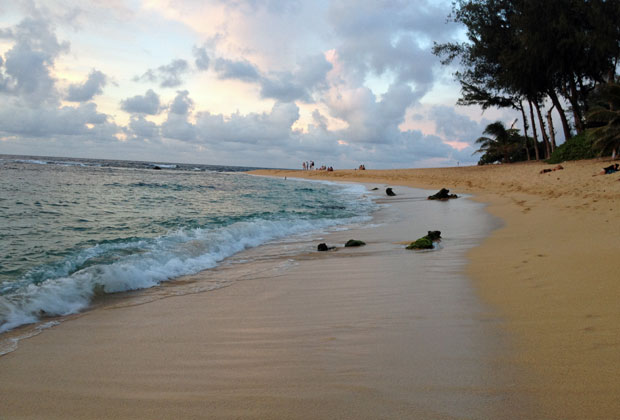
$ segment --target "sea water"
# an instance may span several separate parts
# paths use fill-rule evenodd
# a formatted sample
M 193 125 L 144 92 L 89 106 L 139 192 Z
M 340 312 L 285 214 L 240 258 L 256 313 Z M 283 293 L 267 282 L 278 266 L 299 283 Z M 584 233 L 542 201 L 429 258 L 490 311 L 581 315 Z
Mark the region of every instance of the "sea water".
M 345 186 L 335 184 L 250 176 L 245 172 L 253 168 L 161 163 L 0 155 L 0 333 L 50 317 L 73 314 L 84 310 L 100 295 L 153 287 L 161 283 L 214 267 L 240 251 L 280 239 L 367 221 L 376 207 L 361 185 Z

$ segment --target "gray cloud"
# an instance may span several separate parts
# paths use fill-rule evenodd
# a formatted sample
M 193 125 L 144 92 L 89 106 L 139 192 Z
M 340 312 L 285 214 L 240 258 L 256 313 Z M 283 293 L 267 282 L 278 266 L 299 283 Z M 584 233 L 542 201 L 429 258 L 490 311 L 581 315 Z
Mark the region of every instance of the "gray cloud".
M 257 144 L 270 144 L 274 146 L 280 143 L 285 142 L 290 138 L 292 131 L 291 126 L 299 117 L 299 108 L 293 103 L 275 103 L 270 113 L 251 113 L 246 115 L 234 114 L 226 118 L 220 114 L 212 114 L 208 112 L 201 112 L 196 115 L 196 125 L 199 135 L 197 141 L 207 144 L 219 145 L 223 142 L 238 143 L 246 145 Z
M 180 86 L 183 82 L 182 78 L 189 70 L 189 66 L 186 60 L 180 59 L 175 59 L 168 64 L 160 66 L 156 69 L 149 69 L 140 76 L 136 76 L 131 80 L 139 82 L 159 82 L 160 87 L 164 88 Z
M 53 77 L 55 62 L 58 57 L 69 50 L 69 43 L 59 41 L 53 31 L 52 24 L 42 16 L 34 6 L 30 5 L 34 17 L 23 19 L 18 25 L 0 30 L 0 37 L 14 42 L 0 63 L 0 135 L 24 139 L 53 140 L 57 144 L 73 143 L 77 141 L 94 142 L 116 141 L 115 135 L 119 132 L 119 127 L 111 121 L 107 115 L 98 111 L 95 103 L 84 103 L 77 106 L 60 106 L 60 97 L 56 86 L 57 80 Z M 70 90 L 74 96 L 93 96 L 103 83 L 101 77 L 103 73 L 93 72 L 84 85 L 72 85 Z
M 253 64 L 246 60 L 231 60 L 223 58 L 216 58 L 214 66 L 214 70 L 220 79 L 236 79 L 248 82 L 254 82 L 260 80 L 260 74 L 257 68 Z
M 195 65 L 198 70 L 203 71 L 208 70 L 209 66 L 210 60 L 205 47 L 193 47 L 193 54 L 195 58 Z
M 158 95 L 151 89 L 146 91 L 145 95 L 138 95 L 121 101 L 121 109 L 129 113 L 138 113 L 152 115 L 156 115 L 161 111 L 160 100 Z
M 186 142 L 194 142 L 197 136 L 196 126 L 189 122 L 184 115 L 169 113 L 168 118 L 161 126 L 162 134 L 164 137 L 178 140 Z
M 399 82 L 412 83 L 418 97 L 422 97 L 433 85 L 433 68 L 438 65 L 438 60 L 430 52 L 431 41 L 442 39 L 436 35 L 440 32 L 448 39 L 458 29 L 456 25 L 446 26 L 445 21 L 449 9 L 440 7 L 429 1 L 376 3 L 372 2 L 360 3 L 354 0 L 341 0 L 330 3 L 328 18 L 334 31 L 339 35 L 338 53 L 352 79 L 361 84 L 369 73 L 377 75 L 392 75 Z M 425 25 L 416 25 L 423 21 Z
M 145 119 L 144 115 L 136 114 L 138 115 L 132 115 L 130 121 L 129 125 L 126 131 L 131 137 L 133 139 L 156 141 L 160 140 L 160 129 L 158 125 L 152 122 Z
M 82 84 L 73 84 L 69 86 L 66 99 L 69 101 L 80 102 L 90 101 L 94 96 L 103 93 L 103 88 L 107 83 L 107 78 L 105 74 L 100 71 L 93 69 L 89 75 L 87 80 Z
M 174 114 L 181 115 L 187 115 L 193 107 L 194 105 L 193 99 L 189 98 L 189 93 L 186 89 L 182 91 L 178 91 L 176 96 L 170 106 L 170 112 Z
M 446 106 L 435 106 L 429 111 L 429 116 L 435 123 L 437 133 L 441 135 L 448 141 L 457 141 L 466 142 L 473 146 L 476 139 L 480 137 L 485 128 L 491 121 L 484 118 L 479 122 L 473 120 L 467 116 L 456 113 L 454 108 Z
M 322 54 L 312 56 L 306 57 L 293 72 L 286 72 L 276 73 L 269 76 L 261 78 L 261 96 L 287 102 L 298 100 L 309 102 L 312 100 L 312 95 L 313 91 L 327 88 L 326 75 L 332 69 L 332 65 L 325 58 Z
M 0 132 L 10 135 L 18 135 L 27 137 L 52 138 L 58 135 L 72 136 L 81 135 L 89 135 L 93 133 L 107 131 L 111 135 L 117 131 L 117 127 L 108 121 L 107 115 L 98 112 L 95 104 L 91 103 L 82 104 L 77 107 L 66 106 L 61 108 L 45 107 L 32 108 L 14 103 L 4 103 L 0 109 Z
M 0 37 L 14 41 L 14 45 L 5 54 L 1 86 L 3 92 L 15 95 L 32 104 L 40 104 L 44 102 L 57 103 L 58 96 L 55 86 L 55 81 L 50 70 L 53 66 L 56 58 L 61 54 L 69 50 L 69 42 L 59 42 L 52 30 L 50 23 L 42 19 L 26 18 L 13 28 L 5 28 L 0 33 Z

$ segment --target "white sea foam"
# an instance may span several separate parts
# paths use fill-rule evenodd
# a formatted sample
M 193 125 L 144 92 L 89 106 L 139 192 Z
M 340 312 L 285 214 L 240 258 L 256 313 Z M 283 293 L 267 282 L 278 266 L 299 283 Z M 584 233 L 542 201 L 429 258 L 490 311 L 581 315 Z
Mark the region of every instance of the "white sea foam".
M 58 278 L 58 268 L 49 273 L 51 278 L 38 284 L 25 284 L 0 298 L 0 333 L 21 325 L 36 322 L 43 316 L 59 316 L 72 314 L 84 310 L 90 303 L 97 292 L 112 293 L 152 287 L 164 281 L 214 267 L 222 260 L 245 249 L 257 246 L 266 242 L 291 235 L 323 229 L 346 223 L 368 221 L 368 215 L 349 219 L 327 219 L 313 220 L 293 219 L 276 221 L 260 220 L 240 222 L 224 227 L 209 229 L 180 230 L 151 241 L 114 244 L 101 244 L 84 251 L 73 262 L 61 269 L 66 271 Z M 107 264 L 92 265 L 71 273 L 73 267 L 79 267 L 89 258 L 100 255 L 114 248 L 139 248 L 143 251 L 122 256 Z
M 49 164 L 47 163 L 49 162 L 45 161 L 30 159 L 16 159 L 13 161 L 20 163 L 24 163 L 37 164 L 44 165 Z

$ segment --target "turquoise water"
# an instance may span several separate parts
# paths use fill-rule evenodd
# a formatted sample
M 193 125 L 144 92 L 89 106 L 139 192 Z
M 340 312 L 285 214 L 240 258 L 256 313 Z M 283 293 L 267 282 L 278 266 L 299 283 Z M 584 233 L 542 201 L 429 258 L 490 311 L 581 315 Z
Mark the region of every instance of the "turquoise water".
M 376 205 L 364 195 L 364 187 L 257 177 L 242 173 L 245 168 L 136 162 L 0 156 L 0 332 L 47 317 L 75 313 L 85 309 L 98 293 L 111 293 L 153 287 L 164 281 L 210 268 L 238 252 L 276 239 L 344 224 L 367 221 Z

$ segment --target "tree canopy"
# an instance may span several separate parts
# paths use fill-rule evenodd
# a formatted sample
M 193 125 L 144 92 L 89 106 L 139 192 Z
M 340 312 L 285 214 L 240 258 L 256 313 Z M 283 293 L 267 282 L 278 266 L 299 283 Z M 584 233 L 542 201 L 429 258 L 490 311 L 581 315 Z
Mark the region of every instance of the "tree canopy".
M 491 107 L 511 107 L 522 112 L 524 131 L 528 126 L 523 102 L 530 104 L 530 115 L 535 147 L 537 147 L 537 134 L 534 113 L 535 109 L 547 157 L 555 146 L 555 133 L 552 126 L 551 111 L 558 112 L 565 139 L 571 138 L 573 128 L 578 134 L 584 131 L 591 101 L 587 99 L 598 85 L 615 82 L 620 56 L 620 1 L 612 0 L 459 0 L 454 3 L 450 19 L 466 26 L 466 41 L 435 44 L 433 52 L 440 57 L 445 65 L 456 63 L 459 69 L 454 74 L 461 87 L 461 97 L 457 103 L 461 105 L 479 105 L 484 109 Z M 551 104 L 547 114 L 547 128 L 543 119 L 545 103 Z

